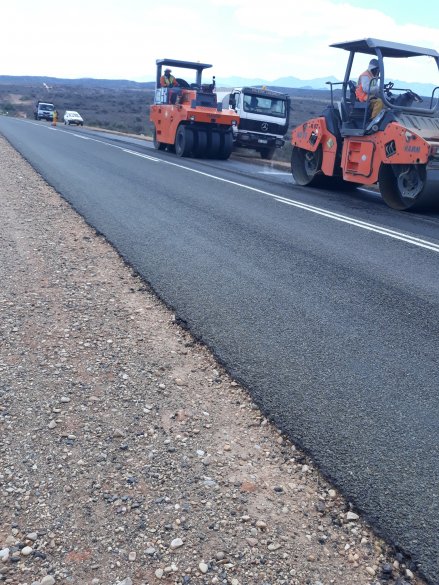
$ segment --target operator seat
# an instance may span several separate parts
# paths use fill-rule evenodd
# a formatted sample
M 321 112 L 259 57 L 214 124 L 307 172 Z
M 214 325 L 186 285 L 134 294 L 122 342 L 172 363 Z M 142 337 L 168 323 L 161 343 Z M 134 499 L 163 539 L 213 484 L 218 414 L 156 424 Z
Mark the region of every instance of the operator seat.
M 348 83 L 349 91 L 350 117 L 364 117 L 364 110 L 369 109 L 369 101 L 365 102 L 361 102 L 357 99 L 356 94 L 356 90 L 357 86 L 356 83 L 350 80 Z
M 356 89 L 356 83 L 350 80 L 348 83 L 348 92 L 346 92 L 346 98 L 344 104 L 342 100 L 340 107 L 341 118 L 343 122 L 341 132 L 342 134 L 354 134 L 363 135 L 366 125 L 370 118 L 369 101 L 365 102 L 361 102 L 357 99 L 355 91 Z
M 340 138 L 340 129 L 342 121 L 339 111 L 334 106 L 329 105 L 323 110 L 322 115 L 325 119 L 327 128 L 337 139 Z

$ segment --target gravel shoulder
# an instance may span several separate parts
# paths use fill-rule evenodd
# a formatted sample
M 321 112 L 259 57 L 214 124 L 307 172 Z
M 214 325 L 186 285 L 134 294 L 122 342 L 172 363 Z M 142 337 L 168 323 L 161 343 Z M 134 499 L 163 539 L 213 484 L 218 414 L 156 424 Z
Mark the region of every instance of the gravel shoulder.
M 228 376 L 207 350 L 176 324 L 173 315 L 109 245 L 0 137 L 0 203 L 1 207 L 0 256 L 0 582 L 27 585 L 79 584 L 86 585 L 224 584 L 239 585 L 328 585 L 423 584 L 403 557 L 377 538 L 352 508 L 320 474 L 311 461 L 275 429 L 252 402 L 249 394 Z

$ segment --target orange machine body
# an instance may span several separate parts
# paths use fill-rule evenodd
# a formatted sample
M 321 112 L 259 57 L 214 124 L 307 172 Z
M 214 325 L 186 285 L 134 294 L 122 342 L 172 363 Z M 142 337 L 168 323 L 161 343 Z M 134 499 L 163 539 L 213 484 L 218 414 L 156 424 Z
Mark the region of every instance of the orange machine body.
M 322 157 L 321 170 L 326 176 L 332 176 L 338 172 L 336 165 L 337 155 L 341 153 L 341 168 L 343 179 L 347 181 L 369 185 L 377 183 L 381 164 L 428 164 L 431 149 L 429 142 L 421 136 L 395 122 L 390 123 L 383 131 L 374 134 L 361 136 L 345 136 L 342 141 L 329 131 L 324 117 L 319 117 L 308 121 L 293 130 L 291 142 L 293 146 L 314 152 L 321 146 L 323 155 Z
M 155 125 L 157 140 L 161 143 L 175 145 L 177 130 L 181 124 L 193 127 L 200 125 L 219 126 L 225 129 L 231 129 L 232 125 L 239 125 L 239 116 L 232 110 L 217 111 L 216 93 L 211 93 L 212 99 L 210 105 L 207 105 L 208 99 L 204 100 L 205 105 L 197 105 L 197 102 L 202 104 L 203 100 L 196 90 L 169 88 L 159 88 L 156 93 L 156 103 L 150 108 L 150 119 Z M 169 97 L 176 95 L 176 104 L 169 103 Z
M 330 45 L 348 52 L 348 57 L 343 82 L 326 82 L 330 87 L 330 102 L 319 116 L 302 123 L 292 131 L 291 171 L 296 185 L 318 187 L 330 189 L 346 188 L 360 184 L 370 185 L 377 184 L 382 197 L 388 206 L 397 210 L 422 210 L 439 207 L 439 85 L 438 81 L 439 63 L 439 54 L 436 50 L 372 38 L 365 38 Z M 413 59 L 413 66 L 417 67 L 419 62 L 428 63 L 431 91 L 423 88 L 425 95 L 419 95 L 411 88 L 386 80 L 385 74 L 395 63 Z M 375 93 L 368 93 L 365 101 L 358 99 L 358 82 L 352 79 L 355 73 L 358 54 L 362 59 L 374 57 L 376 73 Z M 373 107 L 373 99 L 380 97 L 380 112 Z
M 160 59 L 156 61 L 157 69 L 154 102 L 150 109 L 150 118 L 154 127 L 154 147 L 158 150 L 175 150 L 176 155 L 186 157 L 228 159 L 232 152 L 234 137 L 234 127 L 237 128 L 240 118 L 236 112 L 228 108 L 223 110 L 222 102 L 218 102 L 215 90 L 215 76 L 210 84 L 202 84 L 202 75 L 204 70 L 210 68 L 210 64 L 169 59 Z M 161 87 L 163 67 L 178 69 L 184 77 L 174 77 L 178 86 L 170 87 Z M 190 82 L 195 76 L 195 82 Z

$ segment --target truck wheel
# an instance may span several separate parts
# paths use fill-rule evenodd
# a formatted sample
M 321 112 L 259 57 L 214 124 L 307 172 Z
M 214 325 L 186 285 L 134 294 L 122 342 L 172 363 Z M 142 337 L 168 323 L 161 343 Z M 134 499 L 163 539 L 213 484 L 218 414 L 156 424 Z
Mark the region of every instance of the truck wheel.
M 164 150 L 166 146 L 165 144 L 161 143 L 157 140 L 156 131 L 155 127 L 154 129 L 153 134 L 153 144 L 155 149 L 158 150 Z
M 207 152 L 207 132 L 204 130 L 198 129 L 195 133 L 194 148 L 193 152 L 195 157 L 200 158 L 206 156 Z
M 232 152 L 233 146 L 233 136 L 231 132 L 227 132 L 221 135 L 221 142 L 220 149 L 218 154 L 218 158 L 222 160 L 227 160 L 230 156 Z
M 437 204 L 437 195 L 433 186 L 428 187 L 426 166 L 417 164 L 408 165 L 398 164 L 382 164 L 380 168 L 378 180 L 380 192 L 385 203 L 393 209 L 400 210 L 413 210 L 428 209 Z
M 272 160 L 274 156 L 276 148 L 265 148 L 260 150 L 260 154 L 262 159 L 268 160 Z
M 304 149 L 294 146 L 292 150 L 291 165 L 291 169 L 295 182 L 300 186 L 310 185 L 317 186 L 319 175 L 321 169 L 322 157 L 322 150 L 320 145 L 315 152 L 308 151 Z
M 177 131 L 175 143 L 175 149 L 177 156 L 182 157 L 190 156 L 192 152 L 193 146 L 193 135 L 192 130 L 184 126 L 180 126 Z

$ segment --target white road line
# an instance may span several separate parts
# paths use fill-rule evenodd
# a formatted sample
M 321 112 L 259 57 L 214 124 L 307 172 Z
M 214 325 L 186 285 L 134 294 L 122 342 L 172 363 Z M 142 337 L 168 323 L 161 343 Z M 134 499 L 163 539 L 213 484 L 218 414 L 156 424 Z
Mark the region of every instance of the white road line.
M 439 253 L 439 244 L 400 232 L 375 224 L 369 223 L 347 216 L 342 215 L 328 210 L 290 199 L 285 198 L 273 193 L 262 190 L 200 171 L 175 163 L 168 161 L 162 161 L 162 162 L 211 178 L 249 190 L 272 198 L 277 201 L 313 213 L 326 217 L 333 220 L 349 224 L 359 228 L 384 235 L 400 241 Z
M 262 171 L 258 171 L 258 174 L 275 175 L 280 175 L 291 176 L 291 173 L 283 171 L 276 171 L 264 170 Z
M 161 159 L 134 151 L 93 138 L 87 138 L 90 140 L 108 146 L 119 149 L 129 154 L 155 162 L 160 162 L 172 166 L 222 182 L 229 184 L 269 197 L 278 202 L 288 205 L 337 221 L 344 223 L 401 241 L 434 252 L 439 253 L 439 244 L 400 232 L 375 224 L 370 223 L 314 206 L 295 200 L 285 198 L 279 195 L 214 175 L 174 162 Z M 78 137 L 83 138 L 83 136 L 69 132 L 68 133 Z
M 378 197 L 380 197 L 380 196 L 379 192 L 372 189 L 369 189 L 365 187 L 360 187 L 358 190 L 366 193 L 374 195 Z
M 123 152 L 124 152 L 143 158 L 157 162 L 159 162 L 161 159 L 140 153 L 128 149 L 122 148 Z
M 275 199 L 279 202 L 293 206 L 327 217 L 334 220 L 352 225 L 359 228 L 373 232 L 417 246 L 439 253 L 439 245 L 413 236 L 371 224 L 328 211 L 316 208 L 312 209 L 311 206 L 279 197 Z
M 80 138 L 84 140 L 90 140 L 90 138 L 85 136 L 80 135 L 75 133 L 68 133 L 71 134 L 76 137 Z M 65 132 L 67 131 L 62 131 Z

